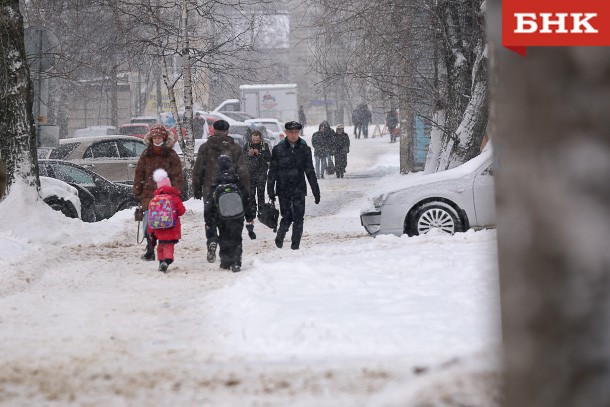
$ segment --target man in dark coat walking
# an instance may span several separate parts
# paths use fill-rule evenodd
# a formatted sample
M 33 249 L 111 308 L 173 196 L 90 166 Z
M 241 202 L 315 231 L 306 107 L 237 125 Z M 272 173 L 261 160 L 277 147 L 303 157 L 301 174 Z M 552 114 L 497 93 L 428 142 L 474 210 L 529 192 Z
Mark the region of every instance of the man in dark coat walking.
M 271 159 L 271 153 L 267 142 L 263 141 L 261 133 L 255 129 L 250 136 L 250 140 L 244 146 L 244 150 L 248 170 L 250 178 L 250 195 L 251 193 L 250 205 L 255 215 L 257 210 L 257 201 L 259 207 L 265 204 L 265 192 L 269 163 Z
M 335 169 L 337 178 L 343 178 L 344 174 L 347 164 L 347 155 L 349 152 L 350 142 L 349 135 L 344 132 L 344 127 L 342 124 L 338 124 L 336 128 L 336 132 L 334 136 L 333 143 L 333 148 L 335 159 Z
M 305 141 L 298 136 L 302 126 L 299 122 L 292 121 L 285 123 L 286 137 L 273 148 L 270 167 L 268 175 L 267 189 L 270 200 L 275 201 L 276 192 L 279 199 L 281 219 L 275 240 L 276 247 L 282 248 L 285 236 L 292 223 L 291 249 L 295 250 L 299 249 L 300 242 L 303 231 L 303 226 L 305 210 L 305 197 L 307 192 L 306 177 L 314 196 L 316 205 L 320 202 L 320 192 L 313 164 L 311 150 Z
M 236 167 L 236 171 L 239 178 L 245 186 L 247 194 L 250 194 L 250 181 L 248 172 L 240 146 L 228 135 L 230 124 L 226 121 L 221 119 L 214 122 L 213 126 L 214 134 L 207 142 L 201 145 L 198 151 L 193 171 L 193 191 L 195 199 L 200 199 L 204 198 L 204 211 L 205 213 L 206 200 L 211 187 L 218 174 L 218 167 L 217 162 L 219 157 L 224 154 L 228 156 Z M 217 225 L 206 223 L 206 243 L 208 251 L 207 256 L 208 262 L 213 263 L 216 259 L 216 250 L 218 243 Z

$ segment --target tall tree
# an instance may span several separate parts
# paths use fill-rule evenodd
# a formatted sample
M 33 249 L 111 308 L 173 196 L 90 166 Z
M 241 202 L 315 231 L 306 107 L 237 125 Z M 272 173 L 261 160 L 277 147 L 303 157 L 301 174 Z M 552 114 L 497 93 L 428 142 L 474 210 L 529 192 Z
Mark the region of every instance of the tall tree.
M 21 181 L 32 186 L 38 186 L 36 151 L 37 146 L 35 130 L 32 113 L 32 94 L 30 82 L 29 70 L 26 60 L 24 41 L 23 19 L 20 12 L 18 0 L 0 0 L 0 156 L 7 167 L 9 192 L 11 184 Z
M 498 164 L 495 180 L 497 200 L 499 261 L 506 376 L 504 406 L 512 407 L 610 406 L 610 330 L 610 253 L 607 248 L 610 237 L 609 175 L 610 168 L 610 49 L 602 47 L 559 47 L 529 48 L 525 58 L 501 48 L 501 0 L 491 2 L 489 27 L 492 44 L 491 133 Z
M 386 111 L 393 107 L 400 107 L 401 172 L 410 172 L 413 168 L 415 128 L 416 118 L 424 119 L 432 128 L 435 135 L 427 162 L 427 171 L 432 172 L 453 167 L 477 155 L 487 124 L 487 60 L 485 56 L 484 0 L 422 0 L 414 2 L 383 0 L 372 2 L 365 0 L 354 0 L 339 4 L 330 0 L 310 0 L 317 33 L 313 41 L 315 57 L 313 65 L 323 82 L 331 82 L 335 76 L 341 76 L 347 87 L 363 90 L 365 94 L 355 95 L 359 99 L 380 101 L 376 107 Z M 327 31 L 332 27 L 331 53 L 327 52 L 329 44 L 319 43 L 319 33 Z M 332 60 L 342 59 L 348 67 L 343 73 L 333 68 Z M 351 99 L 347 104 L 355 104 Z

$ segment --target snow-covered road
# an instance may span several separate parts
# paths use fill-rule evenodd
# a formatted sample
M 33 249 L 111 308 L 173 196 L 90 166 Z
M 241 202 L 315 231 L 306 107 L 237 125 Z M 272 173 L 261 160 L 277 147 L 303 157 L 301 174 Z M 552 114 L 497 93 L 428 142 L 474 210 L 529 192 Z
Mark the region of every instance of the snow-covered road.
M 412 381 L 423 365 L 427 370 L 446 361 L 459 365 L 456 359 L 493 348 L 499 341 L 495 231 L 469 232 L 455 236 L 393 237 L 368 238 L 357 216 L 375 188 L 398 180 L 398 144 L 389 144 L 387 138 L 353 140 L 346 179 L 321 179 L 322 201 L 318 206 L 308 197 L 304 237 L 299 251 L 275 248 L 272 231 L 257 223 L 257 240 L 248 240 L 246 234 L 242 272 L 234 274 L 206 262 L 201 201 L 189 200 L 183 222 L 183 239 L 176 249 L 176 260 L 167 275 L 156 271 L 156 264 L 138 259 L 144 247 L 136 243 L 136 227 L 130 210 L 97 224 L 84 224 L 49 215 L 45 206 L 35 202 L 20 207 L 9 199 L 0 204 L 0 210 L 15 210 L 16 216 L 0 234 L 0 396 L 1 405 L 156 405 L 231 406 L 266 405 L 317 406 L 404 405 L 405 394 L 390 385 Z M 493 356 L 490 363 L 465 363 L 469 370 L 493 378 Z

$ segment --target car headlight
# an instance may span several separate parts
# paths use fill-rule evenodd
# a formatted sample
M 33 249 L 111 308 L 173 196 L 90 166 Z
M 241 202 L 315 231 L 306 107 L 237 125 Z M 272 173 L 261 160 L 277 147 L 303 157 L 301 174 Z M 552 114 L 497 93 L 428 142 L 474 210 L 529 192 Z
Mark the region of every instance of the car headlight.
M 384 202 L 388 195 L 389 194 L 385 193 L 378 196 L 373 199 L 373 206 L 377 208 L 382 206 Z

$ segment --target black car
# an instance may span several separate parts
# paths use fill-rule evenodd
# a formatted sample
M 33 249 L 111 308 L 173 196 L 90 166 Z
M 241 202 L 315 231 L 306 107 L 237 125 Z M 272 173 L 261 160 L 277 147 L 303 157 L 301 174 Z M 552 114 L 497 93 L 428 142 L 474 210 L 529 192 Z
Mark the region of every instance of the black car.
M 110 218 L 117 212 L 124 209 L 136 206 L 139 204 L 133 196 L 132 187 L 128 185 L 119 183 L 112 182 L 93 172 L 76 164 L 70 162 L 58 160 L 44 159 L 46 160 L 38 160 L 40 175 L 58 179 L 67 183 L 77 188 L 82 207 L 81 212 L 83 221 L 92 222 Z

